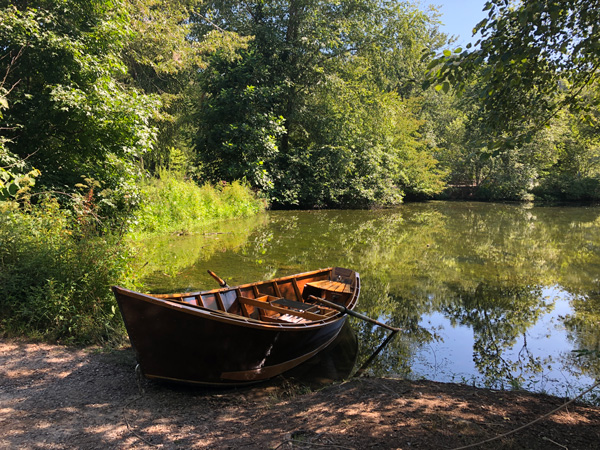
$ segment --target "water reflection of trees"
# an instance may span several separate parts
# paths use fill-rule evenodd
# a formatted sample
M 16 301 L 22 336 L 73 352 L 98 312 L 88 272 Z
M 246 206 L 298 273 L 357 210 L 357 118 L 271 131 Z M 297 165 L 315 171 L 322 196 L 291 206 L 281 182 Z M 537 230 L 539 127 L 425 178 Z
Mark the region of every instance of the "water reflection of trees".
M 489 387 L 504 387 L 505 380 L 513 386 L 520 386 L 533 381 L 534 376 L 543 372 L 543 361 L 531 353 L 527 346 L 527 332 L 541 317 L 552 309 L 554 303 L 544 300 L 541 287 L 531 286 L 492 285 L 480 283 L 475 290 L 466 290 L 457 284 L 451 287 L 454 300 L 441 310 L 450 320 L 453 326 L 457 324 L 469 326 L 474 332 L 473 359 L 476 367 L 483 376 L 485 385 Z M 521 347 L 516 355 L 507 357 L 506 353 L 516 345 L 519 338 L 523 339 Z
M 586 295 L 575 297 L 571 302 L 574 312 L 565 317 L 563 322 L 568 332 L 568 339 L 573 343 L 575 348 L 584 351 L 578 354 L 571 354 L 566 356 L 565 366 L 577 373 L 583 373 L 597 380 L 600 379 L 600 333 L 599 329 L 600 321 L 600 288 Z
M 172 234 L 151 236 L 143 240 L 130 243 L 136 250 L 136 258 L 138 265 L 136 272 L 139 284 L 143 285 L 142 289 L 156 293 L 163 292 L 177 292 L 203 288 L 201 281 L 197 276 L 196 263 L 208 260 L 217 252 L 234 251 L 245 247 L 253 230 L 267 223 L 267 215 L 261 215 L 248 219 L 210 224 L 202 231 L 185 235 L 176 235 Z M 206 275 L 206 267 L 202 267 L 202 272 Z
M 525 374 L 538 374 L 543 362 L 529 353 L 526 343 L 527 330 L 552 306 L 541 295 L 541 287 L 557 286 L 574 295 L 572 314 L 563 321 L 576 348 L 597 348 L 600 335 L 597 324 L 600 311 L 598 276 L 600 269 L 600 249 L 597 238 L 600 227 L 600 210 L 591 208 L 529 208 L 511 205 L 433 202 L 426 204 L 413 204 L 390 210 L 362 211 L 318 211 L 270 212 L 267 220 L 244 225 L 235 235 L 237 241 L 223 246 L 225 251 L 199 252 L 187 261 L 224 268 L 223 275 L 233 282 L 275 277 L 331 265 L 350 267 L 359 271 L 362 279 L 362 292 L 358 308 L 361 312 L 407 330 L 405 334 L 397 336 L 382 354 L 373 370 L 410 374 L 410 358 L 423 346 L 435 339 L 435 331 L 418 326 L 422 317 L 439 312 L 457 323 L 473 328 L 475 334 L 474 353 L 475 364 L 490 385 L 495 380 L 512 380 L 516 384 L 528 382 Z M 364 323 L 355 322 L 362 349 L 375 348 L 384 338 L 384 332 Z M 596 360 L 577 358 L 567 362 L 570 366 L 591 375 L 600 374 Z M 523 338 L 521 353 L 507 359 L 508 350 Z M 191 277 L 195 269 L 179 265 L 177 274 Z
M 435 334 L 419 324 L 424 309 L 427 309 L 426 302 L 417 302 L 413 299 L 399 297 L 389 292 L 389 285 L 375 279 L 363 284 L 363 289 L 361 293 L 361 303 L 372 306 L 367 308 L 370 316 L 395 327 L 399 327 L 403 330 L 391 340 L 369 366 L 368 373 L 376 375 L 395 374 L 407 377 L 412 377 L 412 361 L 415 354 L 423 346 L 435 340 Z M 353 324 L 358 336 L 360 344 L 359 365 L 363 364 L 370 356 L 373 351 L 386 339 L 390 331 L 363 321 L 355 320 Z
M 381 355 L 372 369 L 376 373 L 387 372 L 410 374 L 410 358 L 423 346 L 435 339 L 435 330 L 427 330 L 417 325 L 424 315 L 441 312 L 455 323 L 471 327 L 476 335 L 473 345 L 474 361 L 486 384 L 499 386 L 505 383 L 516 385 L 535 383 L 544 370 L 546 361 L 533 355 L 527 346 L 527 332 L 553 305 L 542 297 L 541 287 L 559 285 L 571 292 L 589 292 L 597 276 L 600 259 L 596 238 L 600 224 L 597 211 L 581 208 L 529 208 L 507 205 L 488 205 L 464 203 L 432 203 L 406 206 L 395 210 L 369 211 L 334 211 L 279 213 L 272 215 L 268 229 L 258 232 L 271 235 L 268 248 L 263 247 L 264 239 L 254 238 L 262 245 L 245 251 L 270 255 L 267 264 L 291 272 L 331 265 L 351 266 L 361 272 L 363 287 L 359 308 L 362 312 L 406 329 L 407 333 L 396 338 Z M 383 331 L 362 323 L 356 325 L 365 358 L 385 337 Z M 590 363 L 580 359 L 573 365 L 592 375 Z M 574 317 L 590 322 L 581 307 L 574 303 Z M 588 336 L 572 339 L 580 346 L 585 338 L 587 346 L 593 344 Z M 583 329 L 578 324 L 571 333 L 579 336 Z M 512 350 L 518 340 L 523 340 L 519 351 Z M 590 333 L 598 340 L 598 329 Z

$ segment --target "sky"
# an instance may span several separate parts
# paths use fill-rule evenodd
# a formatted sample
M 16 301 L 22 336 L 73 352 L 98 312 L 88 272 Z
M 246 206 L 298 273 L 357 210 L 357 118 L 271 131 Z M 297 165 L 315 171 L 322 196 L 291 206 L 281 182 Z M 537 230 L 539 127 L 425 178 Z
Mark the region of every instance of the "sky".
M 487 16 L 487 12 L 482 11 L 487 0 L 429 0 L 427 1 L 422 1 L 422 4 L 431 4 L 437 6 L 442 15 L 440 19 L 444 25 L 440 27 L 440 30 L 451 35 L 457 35 L 458 39 L 455 46 L 463 46 L 470 42 L 476 41 L 476 39 L 472 39 L 472 30 L 477 23 Z

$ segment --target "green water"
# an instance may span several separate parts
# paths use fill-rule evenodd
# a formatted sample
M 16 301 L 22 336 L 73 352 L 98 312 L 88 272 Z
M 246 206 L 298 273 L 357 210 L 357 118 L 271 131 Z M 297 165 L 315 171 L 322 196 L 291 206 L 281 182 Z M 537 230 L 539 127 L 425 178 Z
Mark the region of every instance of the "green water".
M 410 204 L 391 210 L 365 211 L 274 211 L 248 220 L 220 224 L 189 236 L 165 236 L 140 244 L 138 259 L 146 265 L 139 273 L 148 292 L 163 292 L 208 289 L 217 286 L 205 271 L 210 268 L 232 285 L 330 266 L 350 267 L 361 273 L 362 287 L 358 311 L 406 330 L 388 345 L 369 370 L 372 374 L 460 382 L 495 388 L 517 388 L 573 396 L 600 377 L 600 358 L 573 354 L 574 349 L 600 349 L 600 207 L 527 207 L 516 205 L 444 202 L 422 204 Z M 385 337 L 386 331 L 363 322 L 351 321 L 360 343 L 359 365 Z

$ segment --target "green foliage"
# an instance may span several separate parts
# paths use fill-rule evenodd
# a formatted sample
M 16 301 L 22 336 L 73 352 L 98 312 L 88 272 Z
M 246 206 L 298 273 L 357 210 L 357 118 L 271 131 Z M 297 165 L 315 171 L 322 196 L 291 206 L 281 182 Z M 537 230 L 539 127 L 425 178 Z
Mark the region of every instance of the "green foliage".
M 572 202 L 596 202 L 600 200 L 600 178 L 596 177 L 576 177 L 566 174 L 557 174 L 547 176 L 543 179 L 539 186 L 532 191 L 536 197 L 542 200 L 557 202 L 565 201 Z
M 0 123 L 8 150 L 42 172 L 35 187 L 74 193 L 82 175 L 94 178 L 117 196 L 111 204 L 117 206 L 123 200 L 133 199 L 131 184 L 137 173 L 136 162 L 142 154 L 150 149 L 155 138 L 155 131 L 149 124 L 149 119 L 159 104 L 156 98 L 141 94 L 122 83 L 126 71 L 119 55 L 129 36 L 128 20 L 121 3 L 107 0 L 92 0 L 84 2 L 67 0 L 59 2 L 38 1 L 16 6 L 3 2 L 0 12 L 0 35 L 6 86 L 10 86 L 10 104 Z
M 481 37 L 472 48 L 470 43 L 466 49 L 447 50 L 428 65 L 431 70 L 425 86 L 434 85 L 447 92 L 452 85 L 461 92 L 468 84 L 473 74 L 478 74 L 482 87 L 479 96 L 487 126 L 494 133 L 488 138 L 497 145 L 512 148 L 528 135 L 550 121 L 560 109 L 566 106 L 576 110 L 582 107 L 582 90 L 598 79 L 600 35 L 596 30 L 600 17 L 600 5 L 597 0 L 541 0 L 520 2 L 516 4 L 503 0 L 490 0 L 485 5 L 484 11 L 489 11 L 488 16 L 475 26 L 474 32 L 481 32 Z
M 543 199 L 557 201 L 596 201 L 600 199 L 600 139 L 597 132 L 598 126 L 597 118 L 599 113 L 597 108 L 589 108 L 587 112 L 566 113 L 559 115 L 552 123 L 551 129 L 557 136 L 554 143 L 554 150 L 552 164 L 548 165 L 540 178 L 540 184 L 533 190 L 536 196 Z M 598 90 L 595 85 L 590 91 Z
M 458 124 L 462 145 L 445 148 L 441 159 L 453 172 L 451 179 L 453 183 L 472 187 L 477 197 L 483 199 L 531 200 L 535 197 L 553 200 L 597 200 L 598 166 L 598 144 L 595 138 L 598 127 L 598 78 L 600 34 L 594 31 L 599 20 L 600 4 L 595 0 L 540 0 L 514 3 L 501 0 L 489 0 L 483 9 L 489 13 L 473 30 L 482 36 L 474 45 L 469 44 L 466 49 L 446 50 L 431 61 L 425 87 L 433 86 L 441 93 L 459 92 L 464 97 L 456 103 L 463 116 Z
M 170 0 L 141 0 L 133 2 L 126 2 L 130 20 L 131 34 L 122 51 L 122 59 L 127 68 L 127 82 L 147 94 L 160 96 L 162 108 L 156 111 L 151 122 L 158 130 L 156 143 L 143 157 L 144 167 L 153 173 L 172 164 L 172 149 L 177 148 L 191 160 L 190 137 L 193 132 L 193 99 L 202 96 L 196 81 L 198 71 L 206 69 L 207 64 L 203 55 L 209 52 L 222 51 L 226 52 L 244 45 L 245 40 L 232 33 L 212 33 L 202 41 L 189 38 L 191 23 L 189 18 L 193 11 L 201 2 L 197 0 L 184 0 L 174 2 Z
M 443 189 L 442 176 L 437 169 L 437 162 L 417 134 L 421 123 L 412 112 L 414 108 L 410 102 L 404 101 L 394 92 L 385 92 L 373 85 L 367 85 L 361 78 L 366 69 L 355 64 L 347 68 L 344 77 L 332 76 L 314 90 L 307 103 L 305 135 L 292 135 L 295 145 L 287 155 L 281 155 L 287 169 L 280 175 L 281 195 L 293 195 L 294 200 L 301 205 L 309 205 L 323 207 L 367 207 L 377 205 L 390 205 L 400 203 L 405 193 L 415 197 L 426 197 Z
M 24 161 L 14 155 L 10 154 L 7 149 L 0 146 L 0 202 L 6 201 L 10 199 L 15 199 L 24 194 L 35 184 L 35 178 L 39 176 L 40 172 L 36 169 L 28 170 Z
M 431 93 L 428 103 L 439 101 L 441 108 L 429 107 L 425 111 L 426 133 L 439 147 L 438 158 L 444 167 L 451 171 L 449 182 L 474 198 L 482 200 L 507 200 L 530 201 L 536 199 L 559 201 L 591 201 L 597 199 L 596 185 L 600 172 L 599 144 L 597 136 L 598 108 L 593 105 L 598 92 L 597 84 L 590 86 L 581 93 L 586 100 L 585 110 L 570 113 L 566 111 L 559 112 L 549 121 L 548 125 L 537 130 L 530 130 L 528 136 L 509 148 L 496 148 L 488 146 L 495 132 L 496 120 L 491 124 L 479 100 L 479 93 L 482 87 L 475 78 L 465 89 L 462 95 L 458 97 L 437 93 Z M 509 136 L 509 130 L 501 135 Z
M 35 169 L 28 169 L 26 162 L 22 159 L 10 152 L 6 145 L 11 141 L 0 134 L 0 202 L 15 198 L 30 189 L 34 184 L 36 177 L 40 175 L 39 171 Z M 9 108 L 8 96 L 12 88 L 6 89 L 6 76 L 0 82 L 0 121 L 4 118 L 4 111 Z M 16 62 L 19 55 L 16 55 L 6 69 L 6 75 L 8 74 Z
M 264 210 L 267 205 L 259 198 L 244 184 L 239 182 L 225 183 L 216 186 L 206 185 L 200 187 L 192 181 L 185 179 L 180 175 L 162 169 L 159 178 L 151 178 L 142 183 L 141 190 L 142 201 L 137 213 L 136 234 L 167 232 L 188 232 L 196 230 L 211 222 L 227 219 L 240 218 L 256 214 Z
M 202 79 L 202 89 L 210 95 L 201 104 L 198 113 L 198 134 L 195 140 L 195 147 L 202 163 L 202 173 L 215 183 L 224 180 L 229 182 L 245 177 L 253 186 L 268 192 L 273 189 L 273 178 L 276 165 L 275 159 L 279 151 L 279 139 L 284 132 L 283 117 L 277 115 L 274 106 L 277 102 L 278 88 L 273 81 L 269 81 L 270 72 L 255 50 L 241 50 L 233 60 L 229 54 L 219 52 L 212 58 L 210 67 L 204 73 Z M 257 84 L 257 78 L 262 80 Z
M 106 234 L 99 236 L 94 218 L 84 214 L 74 216 L 60 207 L 55 199 L 47 199 L 36 206 L 31 206 L 25 209 L 12 202 L 0 203 L 0 322 L 5 332 L 12 334 L 24 334 L 45 339 L 71 343 L 116 343 L 124 338 L 124 330 L 115 300 L 110 289 L 110 284 L 123 283 L 130 277 L 128 249 L 118 236 Z
M 375 88 L 370 90 L 351 75 L 348 79 L 331 76 L 320 86 L 316 87 L 308 101 L 305 135 L 291 135 L 295 145 L 289 149 L 288 154 L 280 156 L 287 170 L 279 175 L 281 189 L 275 193 L 276 197 L 292 197 L 297 204 L 321 207 L 365 207 L 377 204 L 391 204 L 400 203 L 403 193 L 399 185 L 399 165 L 398 150 L 404 130 L 399 126 L 405 119 L 401 114 L 403 106 L 395 94 L 386 94 Z M 278 203 L 284 203 L 281 198 L 277 198 Z
M 218 25 L 219 30 L 252 37 L 245 48 L 233 53 L 215 52 L 208 60 L 208 68 L 200 73 L 200 84 L 206 96 L 200 99 L 197 118 L 198 132 L 194 142 L 203 170 L 213 182 L 244 177 L 254 186 L 264 191 L 275 206 L 328 207 L 359 207 L 400 202 L 404 188 L 428 195 L 438 190 L 440 178 L 430 148 L 423 145 L 415 129 L 409 104 L 402 102 L 415 93 L 415 81 L 421 77 L 423 65 L 419 58 L 421 48 L 434 48 L 444 40 L 435 30 L 432 17 L 407 3 L 384 3 L 365 0 L 355 3 L 302 2 L 292 0 L 278 3 L 249 2 L 241 10 L 237 1 L 209 1 L 195 15 L 195 35 L 202 40 Z M 404 132 L 401 114 L 406 114 L 409 132 Z

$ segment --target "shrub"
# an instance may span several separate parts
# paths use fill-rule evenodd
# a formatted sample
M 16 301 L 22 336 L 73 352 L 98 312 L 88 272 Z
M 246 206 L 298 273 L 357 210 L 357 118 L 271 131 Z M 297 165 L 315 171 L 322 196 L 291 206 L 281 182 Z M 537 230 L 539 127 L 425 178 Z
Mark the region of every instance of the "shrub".
M 552 201 L 579 201 L 583 202 L 596 201 L 600 201 L 600 178 L 596 177 L 586 177 L 574 176 L 570 174 L 559 174 L 557 175 L 550 175 L 543 179 L 540 185 L 534 192 L 536 196 L 540 199 Z
M 120 342 L 125 336 L 121 318 L 109 285 L 130 279 L 128 250 L 118 235 L 99 233 L 93 219 L 82 214 L 76 215 L 59 207 L 56 199 L 48 199 L 35 206 L 19 206 L 14 202 L 0 202 L 0 323 L 7 334 L 21 334 L 44 339 L 79 344 Z
M 246 217 L 265 210 L 266 204 L 253 193 L 248 186 L 241 182 L 223 183 L 213 186 L 207 184 L 201 187 L 191 180 L 186 180 L 175 172 L 161 171 L 159 178 L 153 178 L 146 181 L 142 184 L 141 205 L 137 215 L 136 233 L 147 233 L 193 231 L 206 224 L 219 220 Z

